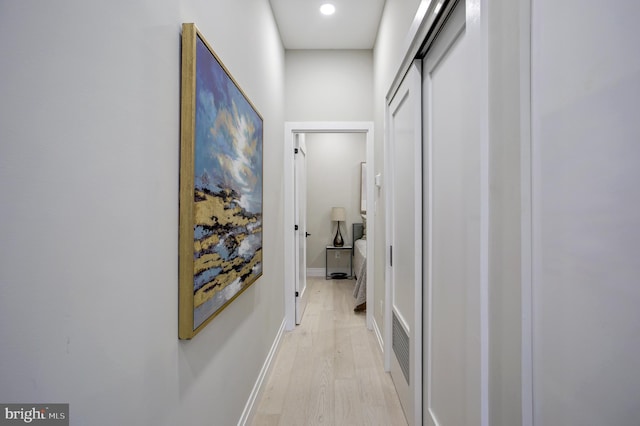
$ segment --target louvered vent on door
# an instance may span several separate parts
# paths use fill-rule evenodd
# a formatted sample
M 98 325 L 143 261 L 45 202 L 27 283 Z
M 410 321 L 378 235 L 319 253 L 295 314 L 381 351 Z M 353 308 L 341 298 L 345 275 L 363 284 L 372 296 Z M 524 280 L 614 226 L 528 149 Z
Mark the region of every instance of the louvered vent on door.
M 408 384 L 410 383 L 409 367 L 410 365 L 410 344 L 409 337 L 404 328 L 394 313 L 392 314 L 392 346 L 404 376 Z

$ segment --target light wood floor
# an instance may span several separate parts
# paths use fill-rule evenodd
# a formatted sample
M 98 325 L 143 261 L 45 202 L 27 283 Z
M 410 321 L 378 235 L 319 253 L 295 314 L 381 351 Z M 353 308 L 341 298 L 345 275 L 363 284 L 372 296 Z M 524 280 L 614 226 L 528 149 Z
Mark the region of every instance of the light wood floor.
M 364 313 L 354 313 L 353 280 L 326 280 L 322 278 L 308 277 L 310 298 L 301 324 L 294 330 L 285 334 L 252 423 L 254 426 L 275 425 L 285 426 L 308 425 L 361 425 L 366 426 L 375 425 L 394 426 L 407 424 L 397 395 L 389 374 L 384 372 L 381 352 L 373 333 L 366 329 Z

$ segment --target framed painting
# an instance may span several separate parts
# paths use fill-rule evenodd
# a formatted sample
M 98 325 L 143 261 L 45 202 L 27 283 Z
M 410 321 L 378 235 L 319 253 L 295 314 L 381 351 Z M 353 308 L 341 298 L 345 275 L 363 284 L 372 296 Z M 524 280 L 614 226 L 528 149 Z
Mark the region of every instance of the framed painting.
M 263 143 L 263 120 L 261 116 L 194 24 L 184 23 L 182 29 L 180 178 L 179 235 L 179 339 L 190 339 L 200 331 L 216 316 L 262 275 Z

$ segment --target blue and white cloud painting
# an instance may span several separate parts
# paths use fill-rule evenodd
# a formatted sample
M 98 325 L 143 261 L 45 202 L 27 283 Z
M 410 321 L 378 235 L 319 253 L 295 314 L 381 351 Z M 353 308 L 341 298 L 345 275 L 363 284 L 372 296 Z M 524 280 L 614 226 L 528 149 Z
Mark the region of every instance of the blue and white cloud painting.
M 194 267 L 194 329 L 225 306 L 240 292 L 255 281 L 262 273 L 262 175 L 263 120 L 199 37 L 196 44 L 196 99 L 194 180 L 195 184 Z

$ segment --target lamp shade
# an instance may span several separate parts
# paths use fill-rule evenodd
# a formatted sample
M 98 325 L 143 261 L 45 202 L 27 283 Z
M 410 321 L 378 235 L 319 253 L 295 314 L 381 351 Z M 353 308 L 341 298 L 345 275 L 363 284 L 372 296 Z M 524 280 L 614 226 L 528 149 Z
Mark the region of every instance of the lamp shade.
M 341 207 L 332 207 L 331 216 L 331 220 L 334 221 L 346 221 L 346 213 L 345 208 Z

